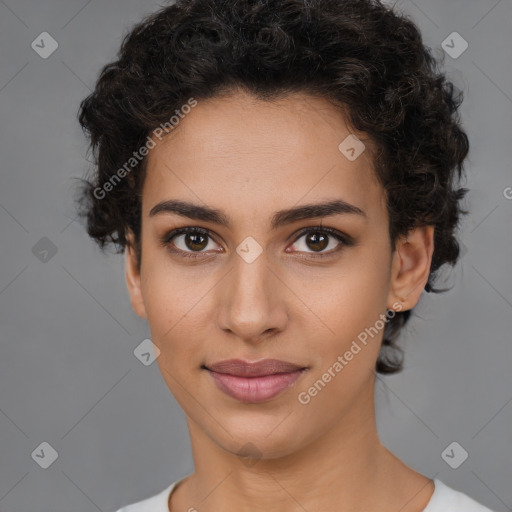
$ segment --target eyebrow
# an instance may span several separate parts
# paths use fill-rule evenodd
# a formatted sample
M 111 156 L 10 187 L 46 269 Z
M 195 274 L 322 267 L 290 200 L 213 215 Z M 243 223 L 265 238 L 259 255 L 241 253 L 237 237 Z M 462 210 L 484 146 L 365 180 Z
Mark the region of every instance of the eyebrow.
M 358 207 L 340 199 L 335 199 L 327 202 L 314 204 L 308 204 L 288 209 L 277 211 L 273 216 L 271 222 L 271 228 L 274 230 L 281 226 L 287 225 L 302 220 L 328 216 L 346 214 L 357 215 L 365 219 L 367 218 L 366 213 Z M 221 210 L 184 201 L 178 200 L 166 200 L 155 205 L 149 212 L 150 217 L 165 213 L 175 214 L 192 219 L 214 223 L 231 229 L 231 222 L 229 216 Z

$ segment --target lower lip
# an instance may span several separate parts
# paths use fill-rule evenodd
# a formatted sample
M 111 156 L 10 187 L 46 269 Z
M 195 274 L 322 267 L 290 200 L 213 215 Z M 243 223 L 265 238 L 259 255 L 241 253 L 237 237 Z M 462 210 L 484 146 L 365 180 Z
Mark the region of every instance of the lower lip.
M 250 403 L 257 403 L 265 401 L 277 395 L 295 383 L 302 374 L 305 369 L 292 372 L 276 374 L 258 377 L 242 377 L 219 373 L 208 370 L 219 389 L 231 397 L 243 402 Z

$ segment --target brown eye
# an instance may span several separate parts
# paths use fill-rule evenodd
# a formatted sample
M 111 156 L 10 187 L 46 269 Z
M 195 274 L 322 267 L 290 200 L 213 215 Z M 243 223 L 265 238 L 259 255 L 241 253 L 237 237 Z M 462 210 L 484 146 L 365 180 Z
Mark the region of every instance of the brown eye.
M 221 252 L 223 248 L 219 249 L 209 230 L 197 227 L 186 227 L 179 228 L 168 233 L 161 239 L 161 245 L 174 255 L 186 258 L 199 258 L 208 256 L 210 251 Z M 356 245 L 353 238 L 329 227 L 318 226 L 310 228 L 304 229 L 296 239 L 293 245 L 298 245 L 291 251 L 287 250 L 284 252 L 303 252 L 314 258 L 326 257 L 331 256 L 346 247 Z M 207 252 L 211 240 L 214 246 Z M 303 242 L 299 243 L 297 242 L 303 238 Z M 339 243 L 330 243 L 335 241 Z M 326 251 L 327 247 L 331 249 Z
M 313 257 L 318 257 L 329 256 L 340 251 L 345 247 L 355 245 L 355 243 L 351 237 L 340 232 L 332 228 L 324 227 L 313 227 L 302 231 L 296 239 L 293 245 L 294 249 L 292 252 L 304 252 Z M 331 243 L 331 239 L 339 243 Z M 325 251 L 329 246 L 331 250 Z M 299 243 L 302 238 L 303 242 Z
M 185 227 L 174 230 L 164 236 L 161 241 L 162 245 L 172 253 L 180 256 L 194 258 L 202 256 L 210 241 L 213 240 L 208 230 L 200 228 Z M 218 252 L 218 248 L 214 250 Z

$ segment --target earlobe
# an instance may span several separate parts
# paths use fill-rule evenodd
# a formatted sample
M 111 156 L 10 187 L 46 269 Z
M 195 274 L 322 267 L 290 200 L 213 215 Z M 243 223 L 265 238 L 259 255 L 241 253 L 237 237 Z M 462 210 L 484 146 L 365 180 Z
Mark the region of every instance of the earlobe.
M 147 319 L 147 315 L 142 293 L 141 282 L 141 276 L 137 261 L 137 257 L 133 242 L 133 234 L 131 233 L 127 236 L 128 242 L 125 249 L 125 278 L 131 304 L 136 314 L 142 318 Z
M 423 226 L 412 229 L 405 238 L 397 241 L 396 250 L 393 256 L 390 287 L 387 308 L 402 311 L 411 309 L 416 305 L 428 280 L 434 248 L 434 226 Z

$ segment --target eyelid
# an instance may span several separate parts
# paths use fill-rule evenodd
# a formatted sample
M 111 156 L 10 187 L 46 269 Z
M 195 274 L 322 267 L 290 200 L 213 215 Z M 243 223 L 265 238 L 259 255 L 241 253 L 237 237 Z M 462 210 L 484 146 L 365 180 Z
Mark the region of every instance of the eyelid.
M 328 257 L 333 255 L 346 247 L 355 245 L 355 240 L 349 235 L 331 227 L 319 225 L 304 227 L 291 235 L 288 239 L 293 238 L 292 246 L 301 238 L 311 232 L 320 232 L 336 239 L 339 243 L 338 247 L 327 252 L 306 252 L 305 259 L 310 257 L 317 258 Z M 209 253 L 198 251 L 184 251 L 181 249 L 170 249 L 171 242 L 175 237 L 190 233 L 197 233 L 210 238 L 219 245 L 216 240 L 216 236 L 209 229 L 196 226 L 188 226 L 174 229 L 166 233 L 161 239 L 161 245 L 172 253 L 177 254 L 186 258 L 194 258 L 196 259 L 206 257 L 202 255 L 210 255 Z M 291 251 L 296 252 L 301 253 L 304 251 Z

